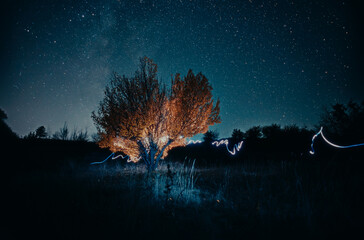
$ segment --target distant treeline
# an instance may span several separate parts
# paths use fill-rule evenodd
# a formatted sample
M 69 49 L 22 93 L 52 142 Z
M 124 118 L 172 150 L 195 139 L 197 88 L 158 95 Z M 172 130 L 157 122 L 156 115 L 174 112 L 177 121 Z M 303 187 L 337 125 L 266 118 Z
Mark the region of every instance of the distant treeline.
M 322 127 L 326 137 L 336 144 L 344 145 L 362 143 L 364 142 L 364 100 L 361 104 L 351 101 L 346 104 L 335 104 L 324 110 L 318 124 L 312 129 L 295 125 L 281 126 L 277 124 L 273 124 L 268 126 L 254 126 L 245 131 L 238 129 L 234 129 L 231 136 L 228 138 L 229 142 L 228 148 L 232 150 L 235 144 L 244 141 L 242 148 L 234 157 L 230 155 L 223 144 L 218 147 L 212 146 L 212 142 L 219 139 L 219 134 L 215 131 L 209 131 L 205 133 L 201 144 L 193 144 L 173 149 L 169 152 L 168 159 L 174 159 L 183 161 L 186 157 L 190 159 L 196 159 L 199 164 L 212 162 L 215 164 L 227 159 L 232 162 L 241 160 L 246 158 L 255 159 L 280 159 L 303 158 L 310 157 L 309 152 L 313 135 Z M 96 133 L 89 137 L 87 130 L 81 131 L 75 129 L 71 132 L 66 124 L 53 134 L 48 133 L 43 125 L 24 137 L 20 138 L 14 133 L 6 123 L 7 116 L 5 112 L 0 109 L 0 138 L 2 146 L 8 149 L 17 149 L 21 139 L 21 149 L 29 145 L 37 146 L 41 152 L 42 145 L 46 145 L 51 149 L 61 151 L 56 145 L 61 145 L 67 147 L 63 142 L 75 142 L 71 148 L 77 150 L 77 143 L 90 141 L 97 142 L 98 138 Z M 315 143 L 318 156 L 332 152 L 336 153 L 341 151 L 329 146 L 322 141 L 322 139 L 318 139 Z M 91 151 L 98 151 L 96 146 L 93 142 L 92 144 L 82 145 L 84 150 L 89 146 Z M 357 150 L 355 149 L 345 151 L 362 151 L 363 147 Z M 48 149 L 47 153 L 52 153 Z M 100 151 L 105 153 L 105 150 Z
M 62 126 L 59 130 L 52 134 L 47 132 L 45 127 L 43 126 L 38 127 L 34 132 L 30 132 L 28 135 L 24 136 L 24 139 L 37 139 L 48 138 L 58 140 L 82 141 L 88 141 L 89 139 L 89 135 L 87 129 L 85 130 L 79 130 L 76 128 L 73 129 L 73 131 L 70 131 L 66 122 L 65 122 L 63 128 Z
M 361 104 L 351 101 L 347 104 L 336 104 L 324 110 L 319 122 L 312 130 L 305 127 L 298 127 L 297 125 L 281 126 L 277 124 L 273 124 L 268 126 L 253 126 L 244 132 L 238 129 L 233 130 L 231 137 L 227 138 L 229 141 L 228 149 L 232 150 L 235 144 L 244 141 L 242 148 L 236 155 L 232 156 L 226 149 L 225 144 L 218 147 L 212 146 L 212 142 L 218 140 L 219 133 L 215 131 L 209 131 L 205 133 L 201 144 L 193 144 L 171 150 L 168 157 L 171 159 L 178 159 L 183 161 L 185 157 L 195 159 L 199 159 L 199 163 L 206 164 L 210 163 L 217 164 L 226 164 L 227 161 L 232 162 L 240 161 L 244 159 L 269 160 L 276 159 L 283 160 L 314 157 L 323 159 L 331 159 L 334 157 L 338 158 L 340 154 L 353 153 L 350 157 L 356 157 L 361 156 L 364 151 L 364 147 L 348 149 L 338 149 L 328 145 L 319 137 L 315 142 L 315 148 L 319 150 L 312 157 L 309 153 L 313 137 L 322 127 L 326 137 L 336 144 L 345 145 L 364 143 L 364 100 Z
M 284 160 L 292 158 L 306 157 L 309 152 L 312 137 L 316 131 L 305 128 L 301 128 L 295 125 L 291 125 L 283 127 L 277 124 L 273 124 L 268 126 L 254 126 L 244 132 L 238 129 L 233 130 L 231 137 L 227 138 L 229 143 L 228 146 L 222 144 L 217 147 L 211 143 L 214 141 L 219 140 L 217 132 L 209 131 L 204 134 L 203 141 L 201 144 L 192 144 L 171 150 L 168 157 L 171 159 L 178 159 L 183 161 L 185 157 L 194 159 L 198 159 L 198 164 L 207 164 L 211 163 L 216 164 L 226 164 L 230 162 L 240 161 L 244 158 L 255 159 L 267 159 L 278 158 Z M 226 148 L 228 147 L 231 152 L 235 145 L 239 144 L 243 140 L 243 144 L 241 150 L 232 156 Z

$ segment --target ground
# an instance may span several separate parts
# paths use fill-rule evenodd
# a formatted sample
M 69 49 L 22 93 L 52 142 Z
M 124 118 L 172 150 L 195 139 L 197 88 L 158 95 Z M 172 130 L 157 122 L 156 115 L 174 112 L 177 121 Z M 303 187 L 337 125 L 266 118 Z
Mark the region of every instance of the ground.
M 105 156 L 105 152 L 86 152 L 73 158 L 71 154 L 60 157 L 55 167 L 50 168 L 40 164 L 33 168 L 25 167 L 19 168 L 7 177 L 6 213 L 5 239 L 14 239 L 24 236 L 30 237 L 71 239 L 90 238 L 132 237 L 136 239 L 150 237 L 168 239 L 240 239 L 245 237 L 263 239 L 269 238 L 306 239 L 330 239 L 338 237 L 350 237 L 359 233 L 363 223 L 363 180 L 361 163 L 352 158 L 344 159 L 342 155 L 331 161 L 317 159 L 275 160 L 265 160 L 249 159 L 222 166 L 197 166 L 198 159 L 187 159 L 183 162 L 166 159 L 155 172 L 147 172 L 142 164 L 128 164 L 120 160 L 113 160 L 101 165 L 88 165 L 92 161 Z M 8 170 L 17 166 L 11 165 Z

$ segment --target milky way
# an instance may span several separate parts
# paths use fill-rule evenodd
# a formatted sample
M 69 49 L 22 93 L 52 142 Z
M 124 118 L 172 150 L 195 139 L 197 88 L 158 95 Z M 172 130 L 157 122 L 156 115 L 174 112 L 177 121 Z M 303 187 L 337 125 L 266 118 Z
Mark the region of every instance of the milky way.
M 20 135 L 24 135 L 42 125 L 53 133 L 66 122 L 70 128 L 87 129 L 91 133 L 96 131 L 89 116 L 103 96 L 103 91 L 113 71 L 130 76 L 135 72 L 139 57 L 148 56 L 158 64 L 159 77 L 169 85 L 171 74 L 180 73 L 184 76 L 190 68 L 196 73 L 201 72 L 212 82 L 214 99 L 220 98 L 222 123 L 211 128 L 219 132 L 221 137 L 229 137 L 234 128 L 245 130 L 251 126 L 275 123 L 283 125 L 295 123 L 300 126 L 316 124 L 324 106 L 339 102 L 346 103 L 349 99 L 362 100 L 364 89 L 360 68 L 363 61 L 362 32 L 362 6 L 349 1 L 253 1 L 146 1 L 9 1 L 2 10 L 0 107 L 7 113 L 9 126 Z

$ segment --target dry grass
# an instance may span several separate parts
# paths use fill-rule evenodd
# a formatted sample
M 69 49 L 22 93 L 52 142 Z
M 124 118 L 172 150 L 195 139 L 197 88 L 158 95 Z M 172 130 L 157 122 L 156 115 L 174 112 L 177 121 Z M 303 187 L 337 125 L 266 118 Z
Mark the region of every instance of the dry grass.
M 51 230 L 52 234 L 66 238 L 70 236 L 83 238 L 87 235 L 105 237 L 119 235 L 126 235 L 141 238 L 154 236 L 180 238 L 239 238 L 246 236 L 257 238 L 265 238 L 275 236 L 290 238 L 328 238 L 332 236 L 350 236 L 357 232 L 362 223 L 363 179 L 358 167 L 341 162 L 285 161 L 265 162 L 247 161 L 236 165 L 216 168 L 196 168 L 193 160 L 187 161 L 183 164 L 174 162 L 163 162 L 156 172 L 148 172 L 143 165 L 121 164 L 117 161 L 102 165 L 90 165 L 75 164 L 70 158 L 64 166 L 57 171 L 35 171 L 18 173 L 11 178 L 10 201 L 9 230 L 15 237 L 19 234 L 17 226 L 21 226 L 30 233 L 39 234 L 45 229 Z

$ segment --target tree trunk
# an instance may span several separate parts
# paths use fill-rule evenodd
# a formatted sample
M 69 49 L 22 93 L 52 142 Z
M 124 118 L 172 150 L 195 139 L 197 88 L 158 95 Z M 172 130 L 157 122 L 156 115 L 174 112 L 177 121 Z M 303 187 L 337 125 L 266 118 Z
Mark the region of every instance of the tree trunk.
M 151 144 L 149 151 L 141 144 L 139 144 L 139 145 L 142 150 L 141 152 L 143 153 L 142 156 L 143 159 L 146 164 L 149 171 L 155 171 L 158 166 L 159 162 L 163 155 L 163 153 L 168 146 L 173 142 L 173 140 L 169 140 L 165 146 L 164 145 L 160 152 L 156 157 L 156 154 L 158 151 L 157 145 L 153 144 Z

